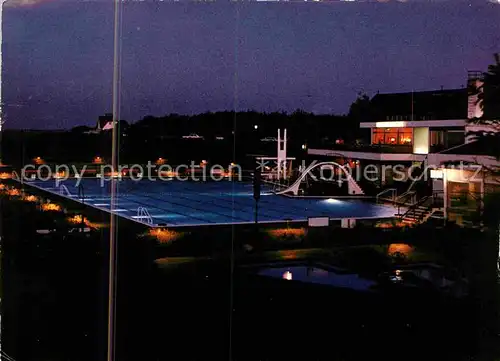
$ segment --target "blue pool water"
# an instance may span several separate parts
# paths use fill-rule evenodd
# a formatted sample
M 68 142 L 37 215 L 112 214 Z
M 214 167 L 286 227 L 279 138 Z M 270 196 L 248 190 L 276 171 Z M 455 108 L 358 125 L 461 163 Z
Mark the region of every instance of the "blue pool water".
M 255 205 L 253 194 L 252 184 L 237 182 L 193 182 L 140 180 L 142 181 L 122 180 L 118 182 L 118 195 L 114 212 L 121 216 L 145 223 L 147 218 L 138 213 L 138 207 L 145 207 L 152 219 L 152 225 L 184 226 L 195 225 L 248 223 L 254 222 Z M 272 194 L 271 190 L 264 187 L 259 203 L 258 220 L 262 223 L 293 221 L 306 221 L 310 217 L 330 217 L 330 219 L 353 218 L 394 218 L 395 208 L 357 200 L 319 199 L 298 199 Z M 79 183 L 83 186 L 84 203 L 109 212 L 110 208 L 110 182 L 96 179 L 81 179 Z M 49 192 L 60 194 L 62 184 L 68 189 L 61 194 L 78 201 L 83 201 L 76 185 L 77 179 L 60 181 L 58 186 L 55 180 L 43 181 L 30 181 L 29 184 Z

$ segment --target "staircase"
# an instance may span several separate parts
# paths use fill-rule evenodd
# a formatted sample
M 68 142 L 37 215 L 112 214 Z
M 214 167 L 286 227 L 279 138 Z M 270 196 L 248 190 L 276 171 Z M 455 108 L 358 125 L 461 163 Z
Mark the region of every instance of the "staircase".
M 427 207 L 422 205 L 419 205 L 414 208 L 410 209 L 409 211 L 402 215 L 401 220 L 402 223 L 406 225 L 413 225 L 423 223 L 430 215 L 432 211 L 432 210 Z
M 441 208 L 435 206 L 435 196 L 426 196 L 421 199 L 417 202 L 409 206 L 407 210 L 404 214 L 400 215 L 400 219 L 403 224 L 410 225 L 414 225 L 424 223 L 431 216 L 438 213 L 442 212 Z

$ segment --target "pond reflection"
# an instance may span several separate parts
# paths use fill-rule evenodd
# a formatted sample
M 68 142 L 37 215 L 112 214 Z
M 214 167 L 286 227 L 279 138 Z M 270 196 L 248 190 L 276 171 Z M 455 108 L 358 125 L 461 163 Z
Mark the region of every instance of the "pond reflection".
M 258 271 L 258 275 L 289 280 L 326 285 L 343 288 L 347 288 L 359 291 L 370 291 L 377 283 L 374 281 L 363 278 L 356 274 L 352 273 L 347 273 L 330 267 L 326 268 L 317 266 L 295 265 L 297 266 L 283 267 L 270 267 Z

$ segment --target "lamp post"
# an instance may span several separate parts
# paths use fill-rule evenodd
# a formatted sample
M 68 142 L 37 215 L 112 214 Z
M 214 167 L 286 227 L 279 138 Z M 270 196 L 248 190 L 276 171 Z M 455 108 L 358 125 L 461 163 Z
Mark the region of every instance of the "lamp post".
M 3 57 L 3 6 L 7 0 L 0 0 L 0 166 L 2 163 L 2 136 L 4 119 L 3 118 L 3 108 L 2 87 Z
M 0 165 L 2 165 L 2 138 L 3 116 L 3 112 L 2 105 L 3 107 L 2 90 L 2 79 L 3 57 L 2 51 L 3 45 L 3 39 L 2 35 L 3 31 L 3 7 L 6 0 L 0 0 Z M 1 343 L 1 334 L 0 337 L 0 350 L 2 350 Z M 0 354 L 0 360 L 4 358 L 2 354 Z M 0 334 L 2 327 L 0 319 Z M 24 178 L 21 176 L 21 180 Z M 1 298 L 0 301 L 1 304 Z
M 108 304 L 108 335 L 107 361 L 115 361 L 115 329 L 116 295 L 117 239 L 117 234 L 118 228 L 115 210 L 117 194 L 117 178 L 113 176 L 111 179 L 110 220 L 109 261 Z M 121 85 L 121 40 L 122 0 L 114 0 L 114 58 L 113 81 L 113 97 L 112 101 L 113 107 L 112 149 L 112 170 L 114 174 L 118 168 L 118 143 L 120 111 Z
M 255 207 L 255 226 L 256 232 L 258 229 L 258 203 L 260 199 L 261 191 L 261 169 L 258 165 L 255 169 L 254 173 L 253 186 L 254 193 Z

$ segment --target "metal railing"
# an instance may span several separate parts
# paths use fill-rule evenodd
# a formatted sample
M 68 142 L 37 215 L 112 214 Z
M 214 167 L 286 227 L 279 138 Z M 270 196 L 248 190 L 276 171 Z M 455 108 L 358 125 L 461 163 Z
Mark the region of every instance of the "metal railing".
M 382 191 L 376 195 L 376 203 L 378 203 L 382 200 L 387 201 L 392 201 L 392 202 L 396 201 L 397 191 L 397 189 L 395 188 L 390 188 Z M 381 197 L 387 193 L 391 195 L 388 197 Z
M 153 224 L 153 220 L 152 217 L 147 209 L 147 208 L 141 206 L 137 208 L 137 219 L 141 220 L 144 219 L 146 220 L 146 223 L 151 224 Z
M 59 186 L 59 193 L 64 196 L 71 197 L 73 196 L 69 190 L 66 185 L 63 184 Z
M 399 154 L 412 153 L 413 149 L 413 145 L 401 145 L 379 144 L 365 144 L 361 145 L 351 144 L 332 144 L 329 143 L 325 144 L 320 144 L 317 146 L 327 146 L 332 148 L 333 150 L 342 151 L 364 152 L 371 153 L 386 153 Z
M 412 205 L 416 203 L 416 192 L 412 191 L 408 192 L 408 191 L 398 196 L 394 202 L 397 205 L 398 209 L 397 215 L 401 215 L 401 207 L 411 206 Z M 410 199 L 410 201 L 407 200 Z
M 425 196 L 421 198 L 421 199 L 414 203 L 409 206 L 405 213 L 398 215 L 402 221 L 405 217 L 411 216 L 414 220 L 415 218 L 420 223 L 426 219 L 431 214 L 436 211 L 433 206 L 435 206 L 438 198 L 438 194 L 440 194 L 443 192 L 435 192 L 431 195 Z M 422 207 L 426 207 L 426 211 L 422 218 L 417 216 L 417 210 L 422 210 L 421 206 Z M 423 212 L 418 212 L 421 216 Z M 398 213 L 399 214 L 399 210 Z
M 428 214 L 421 220 L 421 223 L 423 223 L 425 222 L 436 213 L 439 212 L 443 212 L 443 209 L 439 208 L 432 208 Z
M 470 80 L 483 79 L 484 75 L 484 73 L 480 71 L 468 71 L 468 80 Z
M 409 207 L 406 212 L 400 215 L 400 221 L 409 216 L 412 216 L 413 219 L 417 219 L 417 214 L 416 210 L 421 208 L 418 207 L 425 205 L 424 204 L 432 197 L 430 196 L 426 196 L 422 198 L 417 202 L 409 206 Z
M 405 205 L 409 204 L 411 205 L 415 203 L 416 203 L 416 195 L 417 197 L 416 191 L 409 190 L 396 197 L 395 202 L 396 203 Z M 408 200 L 408 199 L 410 199 L 409 203 Z

